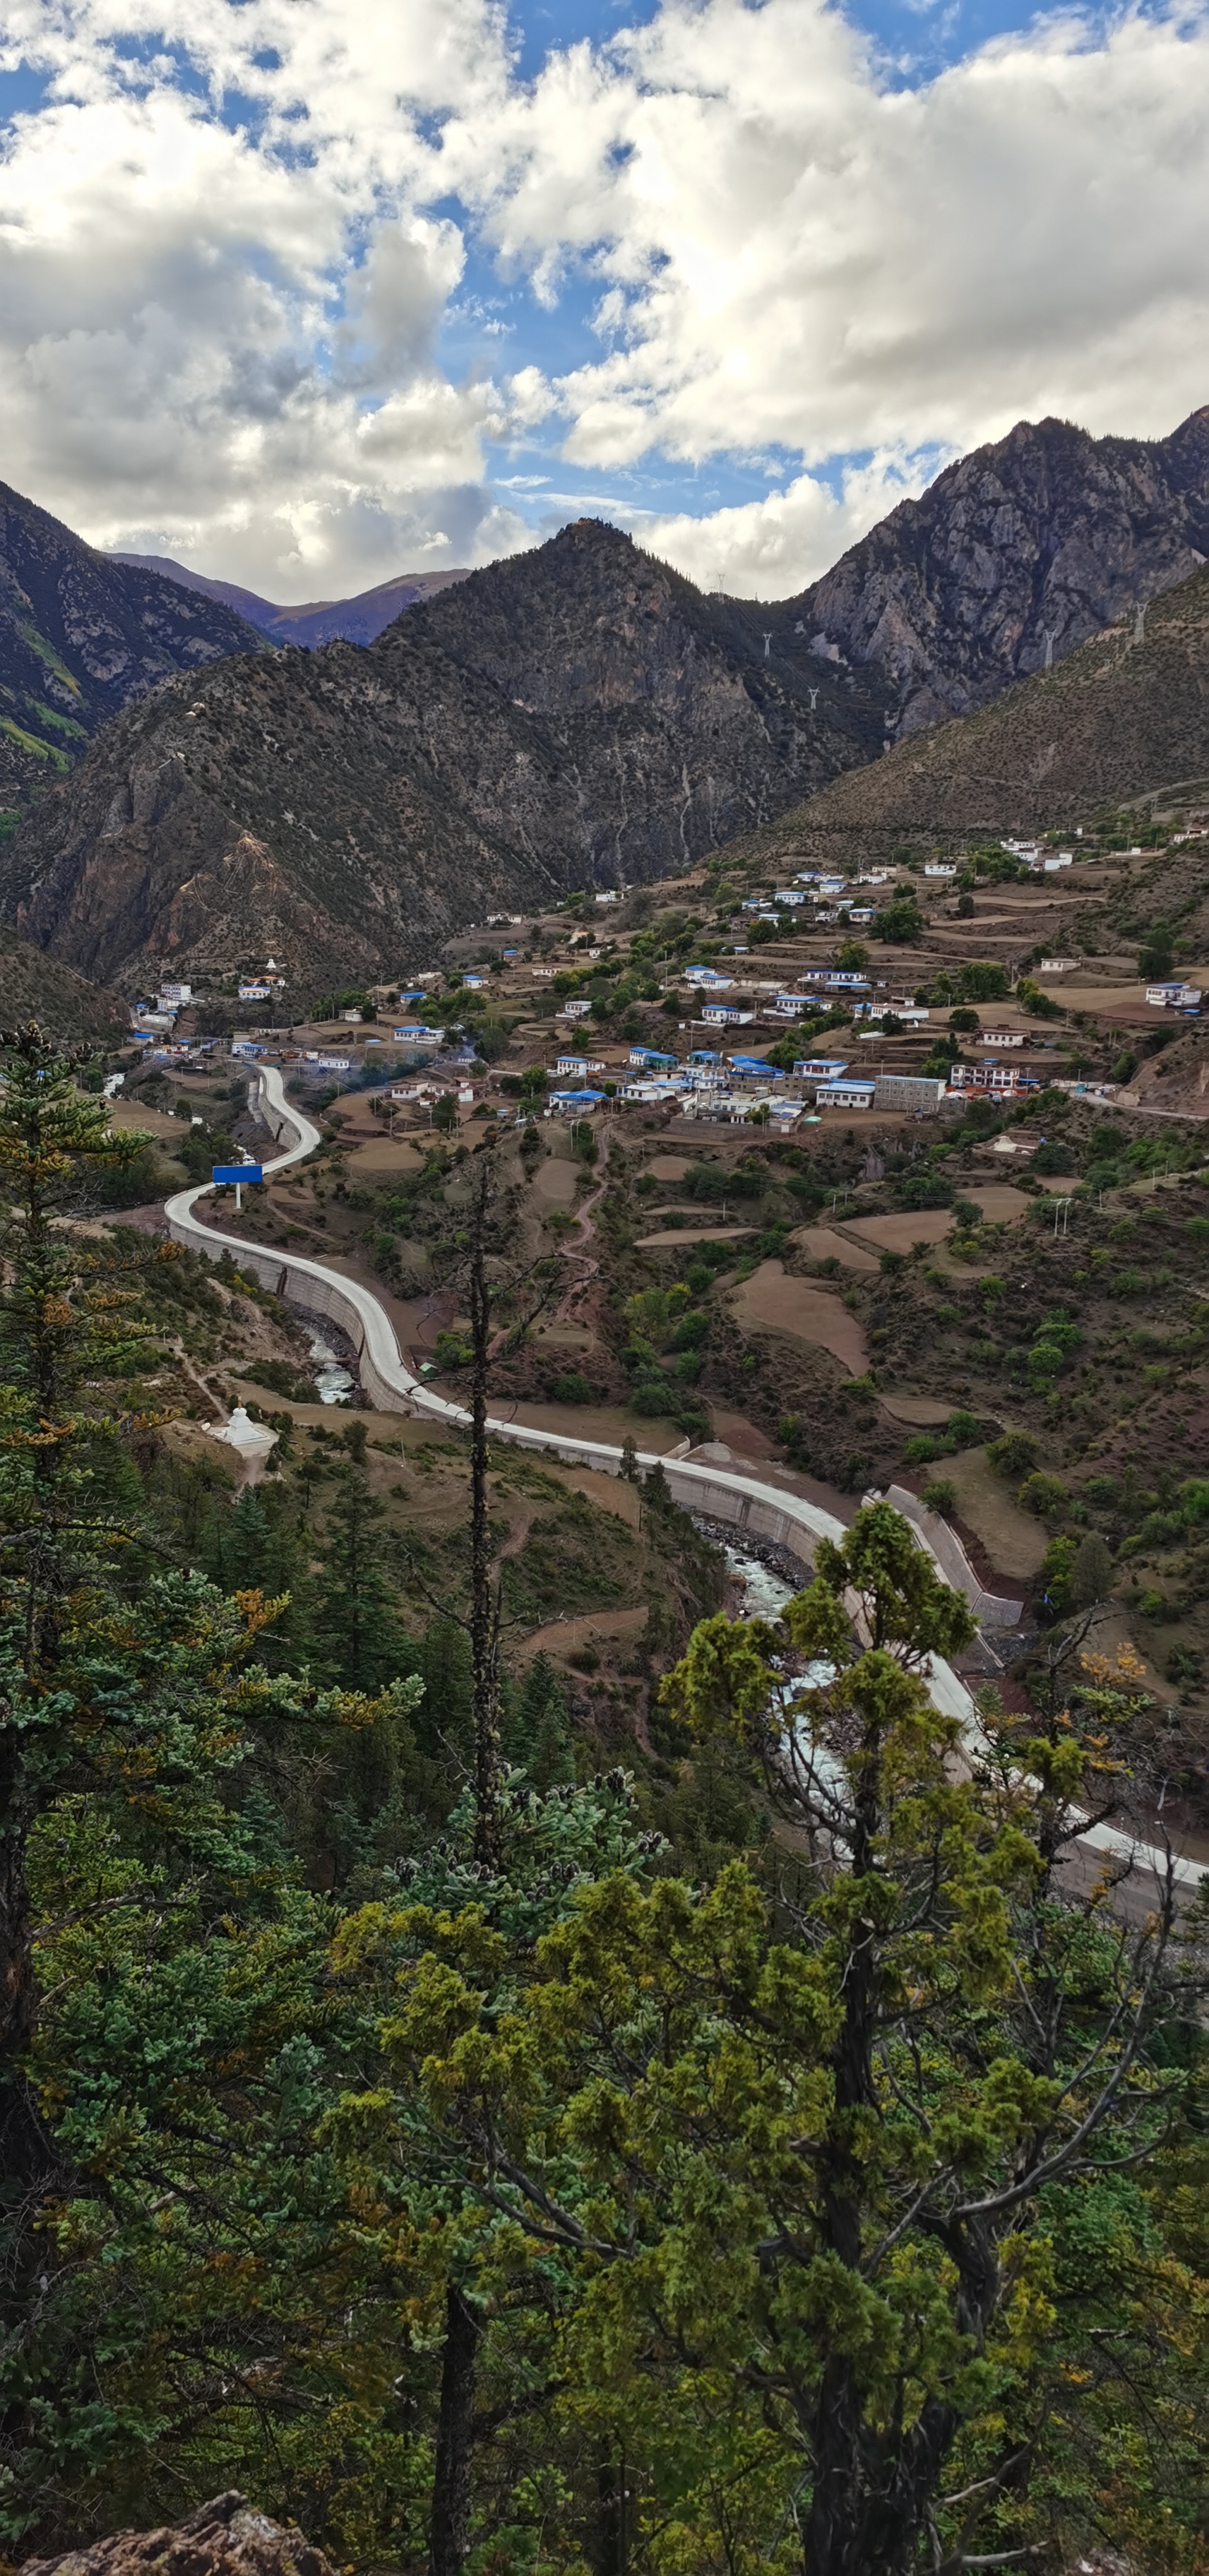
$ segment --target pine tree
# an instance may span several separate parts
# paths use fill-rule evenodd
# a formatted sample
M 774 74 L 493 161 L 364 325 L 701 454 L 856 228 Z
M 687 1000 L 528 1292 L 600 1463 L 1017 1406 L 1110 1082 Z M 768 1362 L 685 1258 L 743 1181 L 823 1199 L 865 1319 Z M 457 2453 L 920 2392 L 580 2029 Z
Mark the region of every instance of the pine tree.
M 565 1691 L 547 1655 L 541 1650 L 532 1659 L 522 1690 L 516 1700 L 507 1733 L 507 1753 L 534 1788 L 543 1793 L 557 1783 L 573 1781 L 575 1774 L 572 1734 Z
M 365 1475 L 352 1466 L 341 1475 L 330 1513 L 317 1588 L 315 1616 L 315 1651 L 320 1670 L 346 1690 L 373 1690 L 411 1666 L 407 1644 L 397 1615 L 396 1590 L 387 1567 L 384 1525 L 387 1517 L 384 1504 L 371 1494 Z

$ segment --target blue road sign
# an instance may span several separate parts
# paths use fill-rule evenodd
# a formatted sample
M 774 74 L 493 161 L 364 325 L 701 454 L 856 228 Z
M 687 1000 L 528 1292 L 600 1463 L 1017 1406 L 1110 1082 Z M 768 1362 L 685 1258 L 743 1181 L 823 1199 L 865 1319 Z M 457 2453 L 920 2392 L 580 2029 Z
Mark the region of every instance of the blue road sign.
M 263 1178 L 262 1166 L 255 1164 L 244 1164 L 240 1165 L 212 1167 L 212 1179 L 214 1183 L 261 1183 Z

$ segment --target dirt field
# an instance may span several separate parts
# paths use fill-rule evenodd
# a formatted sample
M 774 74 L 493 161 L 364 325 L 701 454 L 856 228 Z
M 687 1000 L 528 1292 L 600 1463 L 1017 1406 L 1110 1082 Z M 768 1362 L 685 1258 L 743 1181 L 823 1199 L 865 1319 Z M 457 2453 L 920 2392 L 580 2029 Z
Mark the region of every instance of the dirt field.
M 712 1412 L 715 1440 L 725 1445 L 739 1456 L 762 1461 L 773 1457 L 776 1453 L 773 1440 L 748 1420 L 741 1412 L 714 1406 Z
M 992 1222 L 1014 1222 L 1026 1216 L 1031 1203 L 1027 1195 L 1014 1188 L 1009 1182 L 976 1185 L 965 1193 L 980 1206 L 985 1217 Z
M 648 1612 L 645 1604 L 636 1607 L 582 1614 L 552 1622 L 530 1633 L 515 1649 L 519 1662 L 526 1663 L 541 1650 L 555 1662 L 585 1648 L 639 1635 L 646 1624 Z
M 421 1168 L 423 1157 L 414 1146 L 404 1140 L 381 1136 L 358 1146 L 349 1158 L 349 1169 L 352 1174 L 386 1175 Z
M 542 1162 L 536 1172 L 533 1184 L 535 1195 L 547 1205 L 562 1208 L 569 1207 L 575 1198 L 576 1166 L 568 1159 L 551 1157 Z
M 653 1157 L 646 1167 L 654 1177 L 662 1181 L 675 1182 L 682 1180 L 690 1167 L 688 1158 L 676 1155 L 662 1154 Z
M 787 1277 L 779 1260 L 769 1259 L 734 1292 L 734 1310 L 743 1324 L 779 1331 L 801 1343 L 826 1349 L 855 1375 L 863 1374 L 868 1367 L 868 1350 L 861 1325 L 836 1296 L 800 1279 Z
M 973 1529 L 1000 1575 L 1016 1581 L 1027 1581 L 1040 1566 L 1048 1538 L 1042 1523 L 1015 1504 L 1016 1483 L 995 1474 L 982 1447 L 945 1458 L 934 1472 L 952 1481 L 957 1490 L 960 1517 Z
M 917 1241 L 933 1244 L 941 1242 L 953 1227 L 952 1210 L 943 1208 L 897 1212 L 878 1217 L 853 1220 L 845 1231 L 881 1248 L 907 1253 Z
M 737 1242 L 757 1231 L 754 1227 L 735 1227 L 729 1224 L 705 1224 L 638 1238 L 638 1248 L 645 1250 L 689 1245 L 704 1240 L 724 1242 L 733 1239 Z
M 946 1423 L 953 1408 L 932 1398 L 905 1396 L 890 1396 L 882 1394 L 880 1400 L 883 1410 L 895 1421 L 918 1428 L 927 1428 Z
M 141 1130 L 166 1143 L 179 1146 L 189 1131 L 187 1123 L 171 1115 L 136 1102 L 115 1098 L 109 1102 L 111 1126 L 119 1130 Z
M 858 1272 L 875 1272 L 879 1266 L 875 1255 L 843 1235 L 823 1225 L 808 1225 L 795 1230 L 789 1241 L 798 1245 L 815 1260 L 836 1259 L 845 1267 Z

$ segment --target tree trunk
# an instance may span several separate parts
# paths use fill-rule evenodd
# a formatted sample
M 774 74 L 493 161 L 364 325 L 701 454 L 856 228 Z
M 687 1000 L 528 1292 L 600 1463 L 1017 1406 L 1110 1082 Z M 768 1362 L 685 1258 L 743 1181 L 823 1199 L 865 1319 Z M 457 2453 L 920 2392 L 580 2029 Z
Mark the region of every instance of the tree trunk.
M 486 1373 L 491 1327 L 490 1294 L 485 1272 L 485 1231 L 493 1178 L 486 1154 L 480 1164 L 473 1206 L 469 1295 L 472 1349 L 471 1509 L 471 1638 L 476 1814 L 475 1858 L 493 1870 L 500 1865 L 499 1819 L 500 1753 L 499 1700 L 499 1615 L 490 1580 L 491 1550 L 487 1478 L 488 1468 Z
M 446 2331 L 443 2355 L 430 2527 L 430 2576 L 460 2576 L 469 2548 L 473 2422 L 478 2350 L 483 2330 L 477 2314 L 456 2284 L 450 2281 L 446 2296 Z
M 624 2461 L 616 2463 L 606 2457 L 599 2462 L 597 2477 L 597 2510 L 595 2527 L 588 2553 L 594 2576 L 625 2576 L 628 2551 L 626 2478 Z

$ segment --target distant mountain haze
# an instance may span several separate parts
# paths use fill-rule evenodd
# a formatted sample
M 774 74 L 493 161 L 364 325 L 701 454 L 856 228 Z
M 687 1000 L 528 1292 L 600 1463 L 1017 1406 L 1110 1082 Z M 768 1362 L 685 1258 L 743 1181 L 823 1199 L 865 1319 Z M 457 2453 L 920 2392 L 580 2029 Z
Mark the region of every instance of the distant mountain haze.
M 275 641 L 310 648 L 338 639 L 370 644 L 398 614 L 468 576 L 463 568 L 420 574 L 401 574 L 349 599 L 314 602 L 292 608 L 278 606 L 237 585 L 210 579 L 167 557 L 114 552 L 109 560 L 145 570 L 225 604 Z
M 66 770 L 99 726 L 171 675 L 234 654 L 266 651 L 265 638 L 226 604 L 190 595 L 145 570 L 126 566 L 96 551 L 35 504 L 0 483 L 0 808 L 18 809 L 45 779 Z

